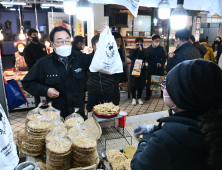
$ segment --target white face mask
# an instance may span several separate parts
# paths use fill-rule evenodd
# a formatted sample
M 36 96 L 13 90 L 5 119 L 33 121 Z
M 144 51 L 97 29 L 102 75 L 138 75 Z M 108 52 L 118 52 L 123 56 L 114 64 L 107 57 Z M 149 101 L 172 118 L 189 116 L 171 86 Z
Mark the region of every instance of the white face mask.
M 50 46 L 50 43 L 45 43 L 45 46 L 48 47 Z
M 159 43 L 155 43 L 154 41 L 154 46 L 157 47 L 159 46 Z
M 18 51 L 22 53 L 24 50 L 24 48 L 19 48 Z
M 166 104 L 165 100 L 167 100 L 164 98 L 170 98 L 170 96 L 166 96 L 163 94 L 164 103 Z M 173 106 L 175 107 L 171 107 L 170 109 L 174 109 L 178 106 Z M 168 107 L 169 107 L 169 106 L 168 105 Z
M 82 45 L 82 50 L 84 50 L 85 46 L 86 45 Z
M 176 44 L 176 42 L 175 41 L 175 45 L 178 49 L 179 46 L 178 45 L 180 41 L 180 39 L 178 39 Z
M 66 59 L 69 55 L 70 56 L 72 50 L 72 46 L 68 45 L 62 45 L 64 46 L 56 47 L 55 46 L 56 52 L 55 50 L 56 54 L 57 54 L 62 57 L 66 57 Z
M 121 48 L 117 46 L 118 50 Z

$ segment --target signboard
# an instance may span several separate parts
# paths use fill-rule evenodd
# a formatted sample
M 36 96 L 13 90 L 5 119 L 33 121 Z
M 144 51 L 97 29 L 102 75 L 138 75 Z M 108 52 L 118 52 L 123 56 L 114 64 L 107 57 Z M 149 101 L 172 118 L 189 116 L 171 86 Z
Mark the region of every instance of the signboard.
M 84 29 L 83 25 L 83 21 L 78 21 L 78 27 L 77 25 L 78 29 L 77 27 L 78 31 L 78 35 L 85 37 L 84 36 L 84 32 L 83 27 Z
M 197 16 L 195 30 L 195 40 L 198 41 L 199 41 L 200 35 L 201 21 L 201 16 Z
M 49 29 L 49 34 L 54 27 L 56 27 L 61 26 L 68 29 L 69 31 L 71 30 L 71 26 L 70 22 L 69 15 L 66 14 L 62 12 L 48 12 L 48 19 Z

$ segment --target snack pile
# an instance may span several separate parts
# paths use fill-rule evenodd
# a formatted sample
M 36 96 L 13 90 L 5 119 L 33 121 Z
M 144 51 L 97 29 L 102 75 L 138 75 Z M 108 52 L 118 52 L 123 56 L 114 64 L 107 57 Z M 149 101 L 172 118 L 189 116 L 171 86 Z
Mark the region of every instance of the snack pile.
M 109 115 L 116 114 L 119 110 L 119 106 L 115 106 L 113 103 L 103 103 L 105 104 L 101 104 L 94 106 L 94 111 L 98 113 L 99 114 Z

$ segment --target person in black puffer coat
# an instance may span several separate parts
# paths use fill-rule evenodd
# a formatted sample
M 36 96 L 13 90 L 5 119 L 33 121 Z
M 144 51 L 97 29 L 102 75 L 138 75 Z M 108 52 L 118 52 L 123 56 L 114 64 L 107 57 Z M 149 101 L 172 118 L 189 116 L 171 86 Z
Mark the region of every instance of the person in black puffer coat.
M 165 104 L 175 112 L 172 116 L 158 119 L 159 125 L 157 126 L 151 125 L 140 125 L 133 130 L 136 137 L 142 134 L 144 135 L 138 146 L 138 148 L 131 162 L 131 169 L 134 170 L 222 170 L 222 127 L 221 123 L 222 117 L 222 71 L 218 65 L 208 60 L 202 59 L 195 59 L 182 62 L 172 69 L 168 74 L 166 81 L 161 84 L 163 92 Z
M 195 59 L 200 58 L 201 58 L 201 55 L 198 49 L 194 47 L 191 43 L 192 42 L 187 42 L 189 41 L 190 31 L 187 29 L 182 29 L 178 31 L 177 31 L 175 35 L 176 39 L 177 49 L 173 52 L 168 53 L 167 69 L 166 67 L 167 72 L 168 72 L 174 67 L 178 64 L 182 62 L 182 61 Z
M 143 47 L 143 39 L 139 37 L 135 39 L 136 46 L 134 50 L 133 48 L 130 52 L 129 60 L 130 59 L 131 59 L 130 78 L 129 86 L 131 87 L 132 99 L 132 105 L 136 105 L 136 90 L 138 90 L 137 96 L 138 102 L 141 106 L 143 103 L 141 99 L 143 90 L 146 85 L 146 74 L 145 61 L 147 60 L 146 56 L 146 52 Z M 143 60 L 143 64 L 141 70 L 140 76 L 138 77 L 132 75 L 132 73 L 136 59 L 140 59 Z
M 88 80 L 87 84 L 88 94 L 87 111 L 90 112 L 91 112 L 94 106 L 100 104 L 100 103 L 111 102 L 112 100 L 115 82 L 115 78 L 114 75 L 110 75 L 98 72 L 90 72 L 89 70 L 88 75 Z M 96 51 L 96 44 L 99 40 L 99 34 L 95 36 L 94 36 L 91 41 L 92 41 L 93 53 L 88 55 L 94 56 L 94 55 Z

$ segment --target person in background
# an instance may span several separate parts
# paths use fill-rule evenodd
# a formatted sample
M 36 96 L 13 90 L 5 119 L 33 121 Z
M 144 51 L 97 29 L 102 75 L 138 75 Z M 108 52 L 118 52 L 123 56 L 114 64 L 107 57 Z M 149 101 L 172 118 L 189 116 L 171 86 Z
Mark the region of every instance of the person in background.
M 201 38 L 199 41 L 200 44 L 205 46 L 207 48 L 207 52 L 204 56 L 204 59 L 206 59 L 214 62 L 215 60 L 213 51 L 212 47 L 207 44 L 207 40 L 205 38 Z
M 123 52 L 121 48 L 122 43 L 123 39 L 120 33 L 114 32 L 112 34 L 114 37 L 117 44 L 118 50 L 119 53 L 123 64 L 123 73 L 115 74 L 115 84 L 113 97 L 112 101 L 114 105 L 119 105 L 120 100 L 119 83 L 124 83 L 124 86 L 127 86 L 128 79 L 127 76 L 127 69 L 128 65 L 125 62 L 125 58 L 123 54 Z
M 88 75 L 88 80 L 87 84 L 88 94 L 88 98 L 87 107 L 86 107 L 88 112 L 91 112 L 94 106 L 100 104 L 100 103 L 111 102 L 113 98 L 114 89 L 115 83 L 115 77 L 114 75 L 110 75 L 98 72 L 90 72 L 89 70 Z M 93 50 L 93 53 L 89 54 L 89 56 L 93 57 L 95 53 L 97 48 L 96 45 L 99 40 L 100 34 L 99 34 L 95 36 L 94 36 L 91 41 Z
M 195 42 L 195 37 L 192 35 L 190 35 L 190 39 L 189 40 L 194 47 L 196 47 L 199 51 L 201 55 L 201 58 L 205 58 L 204 57 L 207 52 L 207 48 L 203 45 L 198 42 Z
M 27 32 L 28 39 L 30 40 L 30 44 L 27 45 L 24 50 L 24 57 L 27 64 L 29 70 L 33 67 L 37 60 L 47 55 L 47 53 L 46 46 L 40 43 L 39 40 L 38 35 L 38 31 L 36 29 L 30 28 Z
M 131 162 L 131 169 L 134 170 L 222 170 L 222 137 L 222 126 L 221 122 L 222 118 L 222 71 L 216 63 L 203 59 L 197 59 L 184 61 L 177 65 L 168 73 L 166 81 L 161 84 L 161 88 L 163 91 L 165 104 L 175 112 L 172 116 L 158 119 L 159 125 L 157 126 L 151 125 L 140 125 L 134 129 L 134 135 L 137 137 L 143 134 L 143 138 L 139 143 L 138 148 Z
M 148 100 L 150 99 L 151 91 L 150 89 L 151 75 L 155 75 L 164 76 L 164 67 L 166 60 L 166 55 L 164 50 L 162 46 L 160 46 L 160 37 L 159 35 L 155 35 L 153 36 L 152 37 L 152 45 L 149 46 L 146 51 L 147 51 L 148 57 L 147 56 L 148 66 L 148 82 L 146 88 L 146 100 Z
M 20 42 L 16 44 L 16 46 L 17 52 L 15 52 L 13 60 L 13 64 L 15 67 L 15 71 L 28 71 L 28 67 L 26 63 L 24 58 L 24 54 L 23 52 L 26 45 L 22 43 L 21 44 Z
M 74 42 L 72 46 L 72 50 L 73 52 L 76 51 L 84 50 L 85 45 L 85 41 L 84 37 L 78 35 L 74 37 Z
M 169 52 L 168 55 L 167 68 L 167 72 L 168 72 L 174 67 L 178 64 L 182 62 L 182 61 L 195 59 L 200 58 L 201 58 L 201 55 L 199 51 L 189 42 L 190 32 L 188 29 L 180 29 L 182 30 L 178 30 L 175 35 L 176 39 L 175 41 L 176 43 L 176 47 L 177 49 L 173 52 Z
M 48 39 L 47 38 L 44 42 L 44 43 L 46 47 L 47 53 L 49 54 L 53 52 L 53 49 L 50 45 L 50 43 Z
M 137 91 L 137 96 L 138 102 L 141 106 L 143 103 L 143 102 L 141 99 L 143 90 L 146 85 L 146 70 L 145 66 L 146 56 L 145 50 L 143 47 L 143 39 L 139 37 L 135 39 L 135 48 L 130 50 L 129 60 L 130 58 L 131 62 L 130 74 L 131 72 L 129 86 L 131 87 L 132 99 L 132 105 L 136 105 L 136 89 Z M 132 75 L 132 73 L 136 59 L 139 59 L 143 61 L 143 65 L 141 67 L 141 72 L 139 76 L 139 77 Z
M 212 43 L 212 48 L 214 53 L 215 59 L 215 63 L 216 61 L 217 65 L 222 52 L 221 37 L 219 36 L 218 35 L 215 39 L 213 45 Z
M 80 52 L 72 52 L 71 35 L 68 29 L 61 26 L 57 27 L 54 27 L 50 33 L 50 39 L 54 52 L 38 60 L 37 62 L 24 78 L 22 81 L 23 89 L 34 96 L 47 96 L 47 101 L 52 102 L 52 106 L 61 111 L 61 116 L 64 118 L 73 113 L 74 113 L 74 108 L 79 108 L 78 113 L 85 119 L 84 102 L 83 98 L 85 85 L 84 78 L 86 73 L 91 63 L 92 59 L 87 55 Z

